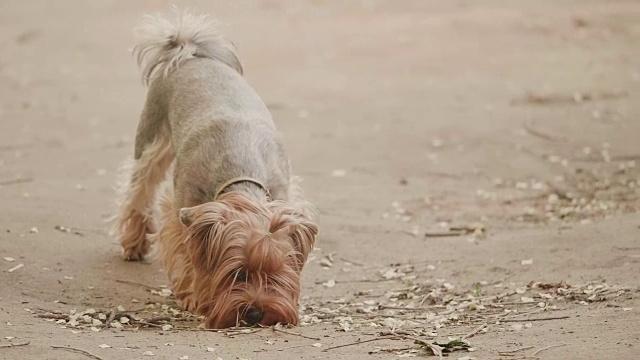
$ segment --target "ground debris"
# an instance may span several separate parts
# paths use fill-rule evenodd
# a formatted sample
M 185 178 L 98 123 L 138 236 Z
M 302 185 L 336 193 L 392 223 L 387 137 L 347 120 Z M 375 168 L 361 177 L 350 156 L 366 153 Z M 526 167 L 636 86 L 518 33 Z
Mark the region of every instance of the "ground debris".
M 351 332 L 357 334 L 378 334 L 375 338 L 334 345 L 322 350 L 327 351 L 347 346 L 353 346 L 385 340 L 412 340 L 413 346 L 384 348 L 378 347 L 368 352 L 387 352 L 399 355 L 412 356 L 425 351 L 439 356 L 449 351 L 474 351 L 467 339 L 498 330 L 500 323 L 514 323 L 513 331 L 526 331 L 532 327 L 532 322 L 568 320 L 568 315 L 557 312 L 571 305 L 576 306 L 611 300 L 631 291 L 628 287 L 610 285 L 602 281 L 579 284 L 569 284 L 565 282 L 532 281 L 524 284 L 510 284 L 482 281 L 467 287 L 450 283 L 443 279 L 430 279 L 422 268 L 426 264 L 396 264 L 376 271 L 381 278 L 401 284 L 399 288 L 376 294 L 369 291 L 354 293 L 349 297 L 303 300 L 301 311 L 301 327 L 320 323 L 330 325 L 336 333 Z
M 108 310 L 89 309 L 79 312 L 74 309 L 64 313 L 59 311 L 41 309 L 34 314 L 38 317 L 53 322 L 66 329 L 84 330 L 89 329 L 96 331 L 108 328 L 125 331 L 137 331 L 141 329 L 156 329 L 166 331 L 179 329 L 175 324 L 181 324 L 180 329 L 197 329 L 203 318 L 175 307 L 156 303 L 147 305 L 143 308 L 127 311 L 121 306 Z M 184 327 L 190 323 L 192 327 Z
M 540 105 L 563 104 L 569 104 L 573 103 L 577 104 L 590 101 L 611 100 L 627 97 L 629 94 L 625 91 L 603 91 L 601 92 L 577 92 L 573 94 L 544 94 L 531 92 L 527 93 L 524 97 L 512 100 L 511 103 L 514 105 L 529 104 Z
M 564 282 L 534 281 L 524 284 L 482 281 L 466 286 L 452 283 L 444 279 L 432 279 L 427 270 L 432 264 L 425 262 L 412 264 L 397 263 L 378 268 L 358 268 L 379 277 L 370 281 L 371 287 L 379 280 L 397 284 L 397 287 L 385 285 L 382 292 L 360 291 L 338 298 L 303 298 L 300 313 L 300 329 L 315 324 L 323 324 L 336 333 L 336 340 L 346 333 L 358 336 L 357 341 L 327 347 L 318 342 L 324 351 L 385 340 L 410 341 L 405 347 L 377 348 L 373 352 L 388 352 L 404 357 L 426 354 L 441 356 L 453 351 L 475 351 L 468 339 L 472 337 L 480 339 L 482 335 L 500 328 L 500 323 L 514 323 L 509 331 L 527 331 L 534 322 L 568 319 L 566 314 L 557 314 L 558 307 L 565 308 L 569 305 L 585 305 L 612 300 L 635 290 L 628 287 L 610 285 L 602 281 L 574 284 Z M 141 308 L 128 311 L 121 306 L 103 310 L 91 308 L 81 311 L 73 309 L 66 312 L 41 309 L 29 311 L 36 316 L 77 333 L 108 330 L 115 331 L 211 331 L 230 337 L 266 331 L 265 328 L 206 329 L 203 325 L 204 318 L 179 309 L 171 300 L 167 299 L 168 303 L 150 303 Z M 274 332 L 299 338 L 303 341 L 320 341 L 320 337 L 304 335 L 304 331 L 293 331 L 282 325 L 267 328 Z M 295 344 L 278 351 L 300 347 Z M 337 278 L 336 283 L 347 282 Z M 362 335 L 375 336 L 369 339 Z

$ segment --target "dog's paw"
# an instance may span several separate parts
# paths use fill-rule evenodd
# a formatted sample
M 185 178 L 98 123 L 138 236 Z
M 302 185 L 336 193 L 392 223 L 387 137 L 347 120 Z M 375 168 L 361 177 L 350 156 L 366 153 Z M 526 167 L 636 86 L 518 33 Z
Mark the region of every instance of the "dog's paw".
M 128 248 L 123 248 L 123 259 L 126 261 L 142 261 L 149 250 L 149 245 L 146 241 L 139 245 Z
M 188 296 L 185 296 L 178 301 L 178 303 L 179 307 L 186 311 L 191 312 L 196 312 L 197 307 L 197 303 L 195 299 L 192 295 Z
M 144 256 L 142 253 L 131 250 L 125 250 L 123 254 L 123 260 L 128 261 L 142 261 L 144 260 Z

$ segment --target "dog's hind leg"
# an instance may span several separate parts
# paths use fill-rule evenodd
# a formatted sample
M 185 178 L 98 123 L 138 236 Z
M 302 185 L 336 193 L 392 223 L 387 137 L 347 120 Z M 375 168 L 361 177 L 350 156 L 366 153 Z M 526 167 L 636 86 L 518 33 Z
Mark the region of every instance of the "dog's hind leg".
M 125 260 L 142 260 L 151 247 L 146 235 L 154 232 L 151 211 L 158 186 L 165 177 L 168 169 L 174 157 L 174 152 L 171 142 L 170 134 L 163 115 L 158 110 L 158 103 L 150 96 L 140 120 L 136 137 L 135 154 L 130 175 L 123 182 L 121 189 L 121 204 L 114 228 L 114 232 L 123 250 L 123 256 Z

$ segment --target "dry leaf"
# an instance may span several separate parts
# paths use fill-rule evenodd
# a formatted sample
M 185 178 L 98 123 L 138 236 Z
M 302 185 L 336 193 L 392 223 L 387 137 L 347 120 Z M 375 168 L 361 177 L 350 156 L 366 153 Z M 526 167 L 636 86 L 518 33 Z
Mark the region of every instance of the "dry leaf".
M 393 268 L 391 268 L 383 272 L 382 273 L 382 277 L 386 279 L 394 279 L 399 278 L 405 275 L 406 274 L 402 273 L 399 269 Z
M 154 356 L 155 354 L 153 352 L 149 351 L 145 351 L 143 354 L 143 356 Z
M 335 287 L 336 283 L 336 281 L 332 279 L 331 279 L 326 282 L 322 284 L 324 286 L 328 288 L 332 288 Z
M 123 328 L 122 324 L 118 322 L 115 321 L 111 323 L 110 326 L 114 328 L 121 329 Z
M 533 263 L 533 259 L 524 259 L 526 260 L 521 260 L 521 265 L 526 266 L 532 265 Z
M 23 265 L 25 264 L 21 263 L 7 270 L 8 273 L 11 273 L 25 266 Z
M 112 347 L 106 344 L 102 344 L 98 346 L 103 349 L 107 348 L 111 348 Z
M 328 268 L 333 267 L 334 263 L 330 257 L 326 256 L 319 261 L 320 266 Z
M 448 290 L 452 290 L 456 287 L 455 286 L 449 283 L 445 283 L 444 282 L 443 287 Z

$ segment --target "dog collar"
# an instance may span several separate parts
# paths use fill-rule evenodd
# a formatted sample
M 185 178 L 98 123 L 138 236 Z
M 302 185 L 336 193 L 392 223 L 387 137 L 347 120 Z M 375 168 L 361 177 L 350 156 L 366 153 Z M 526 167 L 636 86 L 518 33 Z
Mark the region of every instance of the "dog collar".
M 226 182 L 219 187 L 219 190 L 215 193 L 214 200 L 218 198 L 221 195 L 231 186 L 239 183 L 246 182 L 252 183 L 256 185 L 260 188 L 265 192 L 268 199 L 271 200 L 271 195 L 269 190 L 259 181 L 253 178 L 249 177 L 236 177 Z

